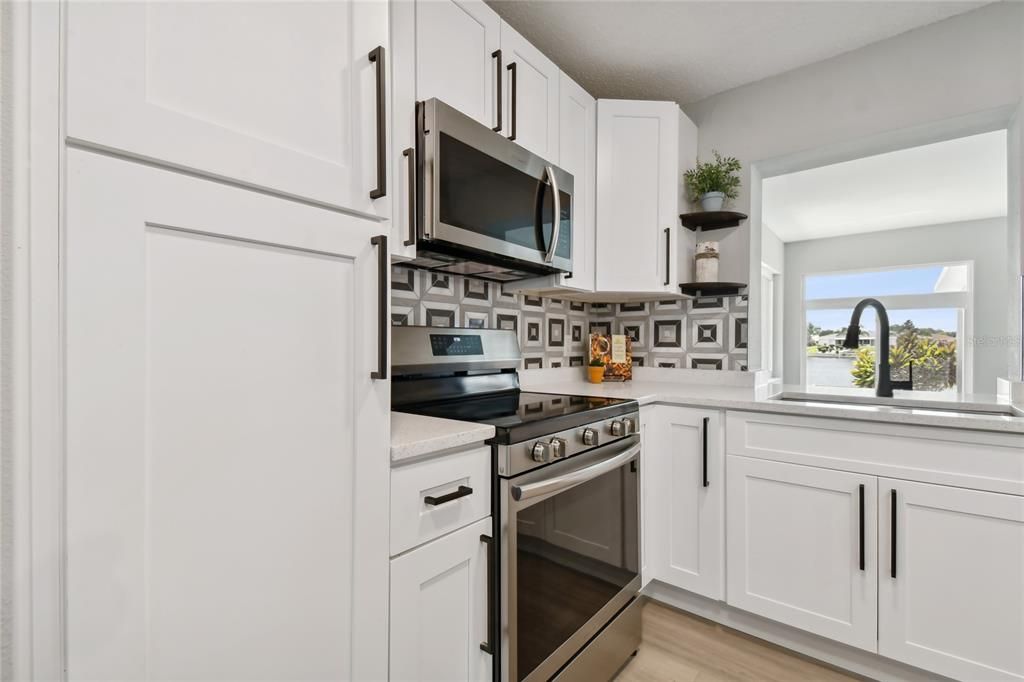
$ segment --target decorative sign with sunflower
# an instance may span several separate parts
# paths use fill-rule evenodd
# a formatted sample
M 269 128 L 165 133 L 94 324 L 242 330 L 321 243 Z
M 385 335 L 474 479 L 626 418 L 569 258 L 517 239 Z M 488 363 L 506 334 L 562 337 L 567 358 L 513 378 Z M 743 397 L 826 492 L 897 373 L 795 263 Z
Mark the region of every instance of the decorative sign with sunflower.
M 590 361 L 598 357 L 605 365 L 604 381 L 624 381 L 632 379 L 632 359 L 631 338 L 627 335 L 605 335 L 593 332 L 590 337 Z

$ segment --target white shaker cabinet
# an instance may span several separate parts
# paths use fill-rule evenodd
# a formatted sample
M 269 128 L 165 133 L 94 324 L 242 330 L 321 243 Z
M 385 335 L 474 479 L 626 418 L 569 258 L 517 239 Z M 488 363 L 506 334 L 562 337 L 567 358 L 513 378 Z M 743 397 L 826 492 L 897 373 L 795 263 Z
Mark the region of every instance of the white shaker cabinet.
M 370 379 L 377 366 L 379 247 L 370 244 L 381 223 L 73 148 L 67 155 L 64 329 L 66 334 L 66 631 L 68 679 L 384 679 L 387 674 L 388 476 L 389 382 Z
M 415 100 L 437 98 L 488 127 L 497 127 L 498 108 L 496 103 L 499 85 L 496 51 L 500 48 L 502 26 L 499 16 L 481 0 L 398 0 L 397 4 L 406 5 L 405 11 L 415 8 L 414 40 L 407 45 L 415 45 L 413 61 L 415 72 Z
M 416 102 L 437 98 L 498 132 L 505 134 L 504 103 L 501 99 L 505 70 L 501 55 L 501 21 L 498 15 L 481 0 L 394 0 L 385 4 L 389 11 L 390 40 L 392 47 L 392 165 L 395 169 L 395 191 L 393 196 L 392 253 L 395 260 L 408 260 L 416 257 L 415 190 Z
M 738 456 L 727 457 L 727 604 L 869 651 L 877 651 L 877 626 L 876 477 Z
M 663 405 L 656 407 L 646 426 L 645 458 L 648 506 L 646 513 L 647 545 L 650 549 L 649 563 L 654 579 L 715 599 L 724 598 L 724 502 L 725 498 L 723 421 L 721 412 Z
M 898 480 L 879 479 L 878 509 L 880 550 L 878 598 L 879 610 L 879 654 L 958 679 L 1024 680 L 1024 497 Z
M 558 165 L 573 176 L 573 241 L 572 245 L 573 265 L 571 276 L 563 275 L 560 282 L 563 287 L 593 292 L 595 283 L 595 251 L 596 247 L 595 220 L 597 101 L 564 73 L 561 77 L 559 96 L 559 144 Z
M 691 251 L 694 234 L 681 228 L 678 217 L 683 196 L 681 172 L 695 161 L 688 156 L 695 150 L 697 129 L 674 102 L 618 100 L 598 100 L 597 148 L 596 257 L 596 286 L 598 291 L 648 293 L 679 293 L 678 282 L 688 280 L 691 262 L 679 255 L 688 251 L 679 241 L 685 239 Z
M 390 680 L 410 681 L 492 680 L 492 656 L 483 649 L 489 644 L 487 631 L 488 545 L 493 529 L 489 517 L 424 545 L 391 561 Z
M 390 216 L 392 171 L 388 159 L 386 96 L 389 86 L 388 11 L 386 3 L 335 0 L 309 3 L 273 2 L 258 3 L 76 2 L 67 3 L 66 32 L 67 136 L 76 143 L 107 149 L 285 195 L 293 196 L 378 218 Z
M 561 73 L 554 63 L 506 23 L 501 21 L 501 50 L 506 69 L 504 86 L 506 111 L 501 132 L 528 150 L 554 164 L 559 165 L 559 94 Z

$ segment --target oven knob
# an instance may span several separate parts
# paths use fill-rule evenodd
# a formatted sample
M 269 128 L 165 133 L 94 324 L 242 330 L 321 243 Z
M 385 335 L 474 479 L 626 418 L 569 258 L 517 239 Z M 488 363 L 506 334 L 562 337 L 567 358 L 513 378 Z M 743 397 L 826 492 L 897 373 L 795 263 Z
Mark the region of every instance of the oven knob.
M 623 422 L 619 420 L 611 421 L 610 428 L 610 432 L 612 436 L 624 436 L 625 428 Z
M 625 435 L 635 434 L 637 432 L 635 419 L 631 418 L 624 418 L 623 420 Z
M 532 459 L 541 463 L 549 461 L 550 455 L 550 444 L 537 441 L 533 446 L 531 450 Z
M 565 439 L 553 437 L 550 442 L 551 459 L 560 459 L 566 457 L 567 453 L 567 443 Z
M 595 429 L 587 427 L 582 431 L 582 441 L 584 445 L 590 446 L 594 446 L 598 444 L 598 433 Z

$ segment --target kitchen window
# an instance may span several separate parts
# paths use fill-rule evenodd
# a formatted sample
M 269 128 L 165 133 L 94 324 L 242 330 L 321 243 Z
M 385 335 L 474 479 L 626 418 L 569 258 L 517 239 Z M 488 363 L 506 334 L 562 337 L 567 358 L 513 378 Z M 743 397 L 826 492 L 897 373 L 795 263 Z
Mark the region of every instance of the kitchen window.
M 887 308 L 890 325 L 890 349 L 893 380 L 907 380 L 913 370 L 914 390 L 938 392 L 962 392 L 971 385 L 971 349 L 967 343 L 973 324 L 973 269 L 971 261 L 810 275 L 804 276 L 802 304 L 806 351 L 803 355 L 802 377 L 804 385 L 824 387 L 868 388 L 874 385 L 879 328 L 877 317 L 869 307 L 862 319 L 861 347 L 855 350 L 844 349 L 842 344 L 852 311 L 857 302 L 866 297 L 877 298 Z

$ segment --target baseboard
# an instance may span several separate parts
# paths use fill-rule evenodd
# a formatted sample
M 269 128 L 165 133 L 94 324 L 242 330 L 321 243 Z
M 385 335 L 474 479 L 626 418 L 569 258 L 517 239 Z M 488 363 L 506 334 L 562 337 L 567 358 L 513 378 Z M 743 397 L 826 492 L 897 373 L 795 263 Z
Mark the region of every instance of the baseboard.
M 877 654 L 852 647 L 737 609 L 719 601 L 709 599 L 655 580 L 642 589 L 642 593 L 651 599 L 731 628 L 833 666 L 870 679 L 891 681 L 920 682 L 949 679 L 884 657 Z

